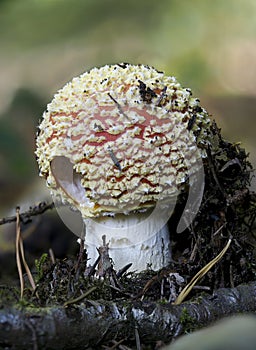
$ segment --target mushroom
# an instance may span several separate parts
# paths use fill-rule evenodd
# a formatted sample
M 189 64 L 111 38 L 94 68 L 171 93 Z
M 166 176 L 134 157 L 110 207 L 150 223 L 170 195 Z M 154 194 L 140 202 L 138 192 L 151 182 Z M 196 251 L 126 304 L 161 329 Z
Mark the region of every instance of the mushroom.
M 183 190 L 194 188 L 194 195 L 190 199 L 190 207 L 186 207 L 184 213 L 189 213 L 185 220 L 191 222 L 200 203 L 203 181 L 202 158 L 206 156 L 206 146 L 209 141 L 209 132 L 210 120 L 207 113 L 199 104 L 199 100 L 192 97 L 191 90 L 181 86 L 174 77 L 170 77 L 149 66 L 123 63 L 94 68 L 69 82 L 56 94 L 44 113 L 36 143 L 36 154 L 41 176 L 45 179 L 54 196 L 60 197 L 61 201 L 80 211 L 84 222 L 83 237 L 88 256 L 93 262 L 97 257 L 97 247 L 101 246 L 103 234 L 109 246 L 109 252 L 117 269 L 131 262 L 134 270 L 140 271 L 150 267 L 155 271 L 166 265 L 171 261 L 171 248 L 170 235 L 166 224 L 173 211 L 179 193 Z

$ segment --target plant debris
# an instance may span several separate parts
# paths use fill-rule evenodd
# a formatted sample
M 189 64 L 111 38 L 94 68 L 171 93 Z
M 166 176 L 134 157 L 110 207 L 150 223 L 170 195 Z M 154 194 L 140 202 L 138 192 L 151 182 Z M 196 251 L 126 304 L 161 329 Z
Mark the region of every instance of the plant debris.
M 36 288 L 24 288 L 22 301 L 16 287 L 0 286 L 0 304 L 2 308 L 8 305 L 29 305 L 33 308 L 48 308 L 54 307 L 75 308 L 84 305 L 86 309 L 91 306 L 96 308 L 103 303 L 122 303 L 122 305 L 133 305 L 137 303 L 163 305 L 173 305 L 179 294 L 193 278 L 198 273 L 220 254 L 228 242 L 232 241 L 219 261 L 210 268 L 196 284 L 188 296 L 184 305 L 188 305 L 199 297 L 207 295 L 210 299 L 215 292 L 221 288 L 235 288 L 239 285 L 255 281 L 256 273 L 256 235 L 255 231 L 256 203 L 256 194 L 249 189 L 252 173 L 252 168 L 245 151 L 237 144 L 230 143 L 222 139 L 221 133 L 214 122 L 211 127 L 213 136 L 212 145 L 208 150 L 208 157 L 204 159 L 205 181 L 205 186 L 203 198 L 200 209 L 191 225 L 183 232 L 177 234 L 176 229 L 186 201 L 187 191 L 181 192 L 174 212 L 168 223 L 172 237 L 172 245 L 173 259 L 168 266 L 156 272 L 149 269 L 140 273 L 132 272 L 132 266 L 128 263 L 119 271 L 115 271 L 115 263 L 109 255 L 107 242 L 103 241 L 103 245 L 99 250 L 99 259 L 95 262 L 87 261 L 86 251 L 80 251 L 79 257 L 68 257 L 62 260 L 43 254 L 41 259 L 37 260 L 34 276 L 36 283 Z M 106 343 L 102 342 L 106 349 L 129 349 L 130 344 L 137 344 L 143 349 L 156 349 L 156 342 L 152 345 L 144 344 L 141 335 L 141 329 L 139 333 L 133 332 L 133 342 L 127 341 L 121 334 Z M 184 324 L 185 310 L 180 322 Z M 189 323 L 190 313 L 186 319 Z M 247 306 L 245 312 L 250 311 Z

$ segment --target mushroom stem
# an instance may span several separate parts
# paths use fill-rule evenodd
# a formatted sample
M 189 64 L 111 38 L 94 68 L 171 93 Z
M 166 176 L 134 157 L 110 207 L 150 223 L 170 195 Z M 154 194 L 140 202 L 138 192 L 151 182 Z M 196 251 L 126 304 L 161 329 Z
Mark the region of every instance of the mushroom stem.
M 171 259 L 171 246 L 168 227 L 162 221 L 161 216 L 158 221 L 157 217 L 150 218 L 147 213 L 136 213 L 128 215 L 118 214 L 113 217 L 102 217 L 95 219 L 84 219 L 85 229 L 85 247 L 89 259 L 93 262 L 97 259 L 98 255 L 97 247 L 102 246 L 102 236 L 106 235 L 106 242 L 109 243 L 109 254 L 113 261 L 115 269 L 119 270 L 129 263 L 132 263 L 131 270 L 141 271 L 149 268 L 153 270 L 158 270 L 163 267 L 167 266 Z

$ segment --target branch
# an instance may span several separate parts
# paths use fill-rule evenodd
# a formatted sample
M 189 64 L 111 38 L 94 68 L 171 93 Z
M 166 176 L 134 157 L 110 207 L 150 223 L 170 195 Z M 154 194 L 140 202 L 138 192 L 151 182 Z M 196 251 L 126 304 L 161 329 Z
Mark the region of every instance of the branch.
M 55 205 L 53 202 L 49 203 L 44 202 L 40 202 L 39 204 L 29 208 L 29 210 L 20 214 L 20 221 L 24 223 L 30 220 L 30 217 L 42 214 L 46 211 L 50 209 L 53 209 Z M 12 216 L 0 219 L 0 225 L 6 224 L 7 223 L 16 222 L 17 218 L 17 216 L 15 215 L 13 216 Z
M 126 344 L 135 345 L 136 331 L 142 343 L 153 344 L 160 340 L 166 343 L 189 330 L 196 329 L 208 325 L 221 317 L 238 313 L 256 312 L 256 281 L 248 285 L 243 285 L 230 289 L 221 288 L 212 295 L 202 296 L 191 302 L 186 302 L 180 305 L 162 304 L 151 302 L 129 302 L 120 300 L 115 302 L 99 301 L 91 301 L 87 300 L 79 304 L 66 307 L 61 306 L 49 308 L 17 307 L 5 307 L 0 310 L 0 347 L 7 349 L 37 349 L 46 348 L 54 349 L 97 348 L 110 341 L 125 339 Z

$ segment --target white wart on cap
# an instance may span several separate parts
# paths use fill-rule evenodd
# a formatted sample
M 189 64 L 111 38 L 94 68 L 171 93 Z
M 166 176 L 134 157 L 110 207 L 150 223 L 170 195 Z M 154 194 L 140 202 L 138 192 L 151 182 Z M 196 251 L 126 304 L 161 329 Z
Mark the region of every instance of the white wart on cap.
M 192 98 L 190 89 L 182 88 L 175 78 L 167 76 L 152 67 L 122 63 L 93 69 L 68 83 L 56 94 L 44 113 L 36 143 L 37 147 L 36 153 L 41 176 L 45 178 L 53 193 L 60 195 L 63 201 L 78 209 L 81 213 L 87 226 L 86 235 L 87 249 L 97 252 L 95 247 L 100 244 L 102 234 L 106 234 L 110 242 L 110 252 L 117 267 L 121 267 L 126 263 L 132 262 L 134 269 L 142 270 L 149 264 L 152 268 L 157 269 L 167 264 L 170 258 L 170 244 L 168 232 L 156 224 L 156 216 L 141 230 L 142 224 L 158 203 L 174 203 L 177 197 L 190 175 L 198 171 L 198 159 L 205 156 L 204 150 L 209 138 L 208 132 L 210 121 L 207 112 L 200 107 L 198 99 Z M 114 232 L 120 232 L 121 228 L 127 229 L 125 236 L 118 234 L 116 238 Z M 99 231 L 99 222 L 103 230 Z M 162 241 L 166 241 L 164 249 Z

